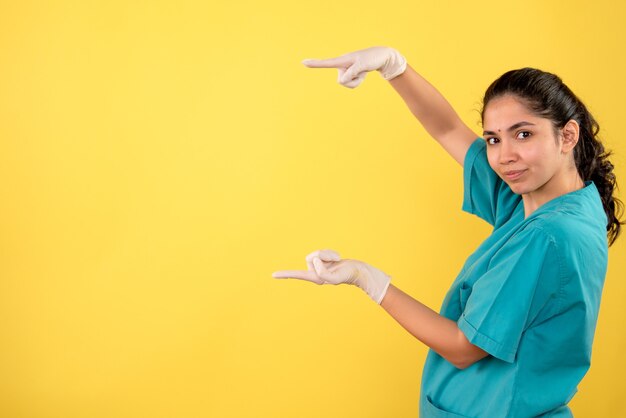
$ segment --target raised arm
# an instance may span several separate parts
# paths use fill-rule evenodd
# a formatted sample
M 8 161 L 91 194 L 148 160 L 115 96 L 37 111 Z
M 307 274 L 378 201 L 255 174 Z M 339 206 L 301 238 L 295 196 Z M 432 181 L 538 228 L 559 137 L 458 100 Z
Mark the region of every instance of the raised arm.
M 478 137 L 461 119 L 441 93 L 408 64 L 405 71 L 400 75 L 388 81 L 397 92 L 398 92 L 409 108 L 413 115 L 417 118 L 427 131 L 459 164 L 463 165 L 465 155 L 472 142 Z
M 389 47 L 377 46 L 345 54 L 339 57 L 322 60 L 314 60 L 310 59 L 302 61 L 306 66 L 314 68 L 335 68 L 339 71 L 338 82 L 346 87 L 355 88 L 361 83 L 369 71 L 379 71 L 383 77 L 390 82 L 393 87 L 401 96 L 411 111 L 434 139 L 438 141 L 443 147 L 459 164 L 463 164 L 465 155 L 470 145 L 478 136 L 461 120 L 452 107 L 436 89 L 408 65 L 405 58 L 396 50 Z

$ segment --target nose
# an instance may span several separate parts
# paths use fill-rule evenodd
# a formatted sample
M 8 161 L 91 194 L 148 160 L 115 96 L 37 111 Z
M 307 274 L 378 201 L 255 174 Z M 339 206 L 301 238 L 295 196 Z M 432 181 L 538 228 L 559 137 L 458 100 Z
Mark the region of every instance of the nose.
M 500 151 L 499 158 L 500 164 L 505 165 L 509 164 L 517 160 L 517 156 L 514 144 L 507 140 L 502 140 L 500 144 Z

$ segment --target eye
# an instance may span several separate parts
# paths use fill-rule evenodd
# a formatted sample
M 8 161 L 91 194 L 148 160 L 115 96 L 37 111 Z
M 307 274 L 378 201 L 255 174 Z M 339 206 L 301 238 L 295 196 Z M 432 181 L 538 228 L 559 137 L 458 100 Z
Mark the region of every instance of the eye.
M 494 137 L 489 137 L 491 138 L 485 138 L 486 143 L 489 145 L 494 145 L 499 142 L 499 139 Z
M 517 139 L 521 139 L 522 140 L 526 139 L 531 136 L 531 133 L 528 131 L 520 131 L 517 135 Z

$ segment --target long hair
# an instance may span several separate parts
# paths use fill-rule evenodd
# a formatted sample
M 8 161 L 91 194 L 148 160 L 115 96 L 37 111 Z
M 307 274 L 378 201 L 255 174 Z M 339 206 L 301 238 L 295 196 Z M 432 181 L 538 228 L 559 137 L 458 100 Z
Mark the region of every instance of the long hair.
M 487 105 L 492 99 L 509 94 L 521 99 L 534 114 L 551 120 L 555 131 L 564 127 L 568 121 L 575 120 L 579 125 L 579 140 L 574 149 L 574 158 L 577 170 L 583 181 L 593 181 L 599 192 L 608 221 L 606 228 L 609 245 L 612 245 L 619 234 L 623 223 L 620 219 L 624 209 L 623 203 L 613 195 L 618 186 L 613 171 L 614 167 L 608 158 L 612 152 L 606 151 L 598 137 L 599 125 L 582 102 L 562 81 L 557 75 L 532 68 L 523 68 L 506 72 L 489 86 L 484 95 L 481 116 L 484 121 L 484 111 Z

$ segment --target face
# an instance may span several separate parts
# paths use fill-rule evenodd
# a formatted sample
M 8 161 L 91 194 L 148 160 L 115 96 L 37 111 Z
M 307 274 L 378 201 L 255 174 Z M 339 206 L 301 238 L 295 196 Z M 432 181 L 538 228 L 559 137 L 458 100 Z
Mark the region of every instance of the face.
M 485 109 L 483 123 L 484 131 L 483 136 L 487 144 L 487 154 L 489 163 L 493 170 L 509 185 L 513 192 L 522 195 L 539 194 L 560 184 L 560 178 L 564 176 L 572 162 L 571 157 L 564 148 L 562 139 L 556 137 L 552 122 L 548 119 L 537 116 L 530 112 L 522 102 L 514 96 L 506 95 L 491 100 Z

